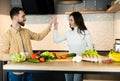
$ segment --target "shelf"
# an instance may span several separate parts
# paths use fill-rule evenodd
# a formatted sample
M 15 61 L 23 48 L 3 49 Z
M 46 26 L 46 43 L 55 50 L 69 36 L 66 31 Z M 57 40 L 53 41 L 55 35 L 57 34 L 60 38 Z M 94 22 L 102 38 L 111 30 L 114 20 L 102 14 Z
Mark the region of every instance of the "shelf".
M 80 13 L 85 14 L 97 14 L 106 13 L 106 11 L 79 11 Z M 68 11 L 70 12 L 65 12 L 65 14 L 71 14 L 73 12 Z
M 120 10 L 120 4 L 116 3 L 118 4 L 115 4 L 109 8 L 106 12 L 110 13 L 114 13 Z
M 120 4 L 118 3 L 116 4 L 115 4 L 105 11 L 94 11 L 96 10 L 92 11 L 87 11 L 89 10 L 83 11 L 79 11 L 80 13 L 85 14 L 95 14 L 108 13 L 114 13 L 118 11 L 120 11 Z M 67 11 L 69 12 L 65 12 L 65 14 L 69 14 L 73 12 Z

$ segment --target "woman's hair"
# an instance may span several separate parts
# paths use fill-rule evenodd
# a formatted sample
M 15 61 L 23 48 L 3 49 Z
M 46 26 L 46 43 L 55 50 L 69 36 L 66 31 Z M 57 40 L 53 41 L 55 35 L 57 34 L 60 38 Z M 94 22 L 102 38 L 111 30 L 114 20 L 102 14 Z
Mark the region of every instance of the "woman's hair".
M 23 8 L 17 7 L 13 7 L 10 12 L 10 16 L 12 20 L 14 18 L 12 17 L 19 14 L 19 11 L 24 11 L 25 12 Z
M 86 33 L 85 32 L 85 30 L 87 30 L 86 26 L 85 26 L 83 18 L 81 13 L 79 12 L 73 12 L 68 16 L 73 16 L 75 24 L 78 26 L 78 31 L 77 29 L 78 33 L 84 34 L 82 32 Z

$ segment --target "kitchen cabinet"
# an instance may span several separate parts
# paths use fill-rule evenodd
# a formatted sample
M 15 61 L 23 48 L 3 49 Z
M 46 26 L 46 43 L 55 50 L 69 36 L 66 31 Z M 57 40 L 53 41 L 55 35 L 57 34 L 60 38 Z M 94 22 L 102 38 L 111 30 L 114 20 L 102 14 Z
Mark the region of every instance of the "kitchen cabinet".
M 3 65 L 7 63 L 6 61 L 0 61 L 0 81 L 3 81 Z
M 0 81 L 4 81 L 2 80 L 3 78 L 3 72 L 2 67 L 3 69 L 2 65 L 3 67 L 2 61 L 0 61 Z

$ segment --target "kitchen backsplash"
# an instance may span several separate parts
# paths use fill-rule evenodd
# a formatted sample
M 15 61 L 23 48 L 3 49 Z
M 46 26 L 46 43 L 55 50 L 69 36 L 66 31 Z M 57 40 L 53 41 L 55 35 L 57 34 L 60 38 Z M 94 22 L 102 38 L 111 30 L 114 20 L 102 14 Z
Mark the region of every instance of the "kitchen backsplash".
M 119 38 L 120 40 L 120 11 L 116 13 L 115 12 L 114 19 L 114 36 L 115 38 Z
M 120 11 L 115 13 L 110 13 L 92 14 L 83 14 L 85 22 L 85 23 L 87 27 L 91 33 L 93 40 L 93 44 L 95 45 L 95 49 L 98 50 L 108 50 L 113 48 L 114 40 L 116 38 L 120 38 Z M 67 50 L 68 48 L 66 42 L 59 43 L 57 44 L 53 43 L 52 30 L 45 39 L 41 41 L 32 41 L 33 49 L 36 50 Z M 42 31 L 48 24 L 50 15 L 28 15 L 27 18 L 26 27 L 33 31 L 38 32 Z M 8 14 L 9 14 L 9 10 L 10 8 L 9 4 L 9 0 L 5 0 L 5 1 L 2 0 L 0 4 L 0 36 L 8 30 L 11 23 L 11 20 Z M 68 21 L 68 15 L 62 14 L 60 15 L 56 15 L 58 16 L 59 26 L 59 33 L 60 35 L 64 33 L 65 31 L 69 30 Z M 77 7 L 79 6 L 80 8 L 85 9 L 81 6 L 81 7 L 79 5 L 75 5 L 73 6 L 69 6 L 72 7 L 68 9 L 73 9 L 74 6 L 75 8 L 75 10 L 80 10 Z M 82 4 L 81 5 L 85 5 L 83 4 Z
M 109 50 L 113 48 L 114 40 L 114 29 L 113 25 L 114 21 L 113 22 L 114 14 L 112 13 L 108 13 L 110 14 L 103 13 L 105 14 L 83 14 L 84 20 L 86 25 L 88 29 L 91 33 L 93 41 L 94 46 L 96 50 Z M 36 49 L 39 50 L 66 50 L 68 49 L 66 41 L 65 42 L 57 43 L 57 44 L 53 42 L 52 30 L 47 37 L 41 41 L 32 41 L 33 49 L 36 50 Z M 31 17 L 30 15 L 28 16 L 27 17 L 26 27 L 33 31 L 38 32 L 39 32 L 45 28 L 48 24 L 47 24 L 49 21 L 50 15 L 33 15 Z M 68 20 L 68 15 L 62 14 L 64 15 L 60 14 L 62 15 L 55 15 L 58 17 L 59 27 L 59 35 L 62 35 L 65 31 L 70 30 L 68 23 L 69 23 Z M 54 17 L 54 15 L 51 15 L 52 16 Z

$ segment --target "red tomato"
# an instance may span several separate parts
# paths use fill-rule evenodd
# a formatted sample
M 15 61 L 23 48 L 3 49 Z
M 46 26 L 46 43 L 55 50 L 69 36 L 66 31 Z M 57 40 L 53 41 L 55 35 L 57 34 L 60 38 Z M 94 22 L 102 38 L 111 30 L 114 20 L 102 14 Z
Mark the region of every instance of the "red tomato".
M 38 59 L 39 57 L 39 55 L 37 54 L 32 54 L 30 57 L 33 59 Z
M 40 62 L 45 62 L 45 58 L 42 57 L 38 60 L 40 60 Z
M 53 57 L 56 57 L 56 53 L 54 52 L 51 53 L 55 56 Z
M 113 63 L 113 61 L 112 60 L 108 60 L 107 63 Z
M 66 55 L 62 55 L 61 57 L 62 59 L 66 59 L 68 57 Z

